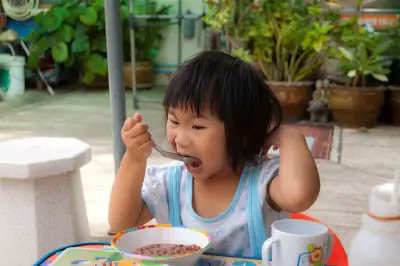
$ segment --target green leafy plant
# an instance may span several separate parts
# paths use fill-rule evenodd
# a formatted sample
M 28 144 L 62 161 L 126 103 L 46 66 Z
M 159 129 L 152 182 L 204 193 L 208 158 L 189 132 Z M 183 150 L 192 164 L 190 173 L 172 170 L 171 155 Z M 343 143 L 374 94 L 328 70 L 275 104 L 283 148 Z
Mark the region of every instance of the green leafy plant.
M 267 28 L 270 33 L 268 37 L 263 40 L 256 33 L 252 36 L 255 40 L 254 43 L 254 55 L 265 75 L 269 81 L 281 81 L 296 82 L 310 79 L 318 70 L 324 61 L 324 57 L 328 52 L 331 33 L 334 28 L 332 21 L 323 19 L 322 8 L 319 4 L 311 4 L 307 3 L 293 4 L 273 0 L 265 2 L 265 7 L 260 15 L 268 22 Z M 258 32 L 258 28 L 253 31 Z
M 359 25 L 358 28 L 353 36 L 344 37 L 342 45 L 338 48 L 340 52 L 340 69 L 347 75 L 347 83 L 353 86 L 367 86 L 367 78 L 370 76 L 379 81 L 386 82 L 388 81 L 387 74 L 389 74 L 389 70 L 387 66 L 387 59 L 382 55 L 391 48 L 392 42 L 383 35 L 375 32 L 371 32 L 366 30 Z
M 160 46 L 164 38 L 163 31 L 166 26 L 161 24 L 168 22 L 168 19 L 156 19 L 150 18 L 148 19 L 139 19 L 135 20 L 134 29 L 135 27 L 135 47 L 136 45 L 135 56 L 137 61 L 152 61 L 158 55 Z M 148 1 L 144 0 L 138 1 L 136 0 L 134 14 L 149 14 L 162 15 L 169 14 L 172 7 L 172 5 L 163 5 L 159 6 L 156 1 Z M 124 37 L 128 39 L 129 35 L 129 30 L 124 30 Z M 131 54 L 128 51 L 124 54 Z M 147 25 L 150 24 L 151 26 Z
M 342 29 L 340 39 L 337 40 L 338 48 L 337 57 L 339 60 L 339 68 L 346 74 L 345 83 L 354 87 L 360 86 L 364 87 L 368 85 L 368 81 L 370 77 L 381 82 L 387 82 L 389 71 L 388 66 L 390 64 L 384 54 L 390 51 L 397 44 L 392 41 L 392 35 L 381 32 L 377 32 L 372 29 L 362 25 L 358 21 L 360 13 L 361 15 L 363 0 L 358 0 L 356 3 L 356 8 L 358 12 L 351 21 L 343 26 Z
M 389 82 L 391 85 L 395 85 L 397 86 L 400 82 L 400 22 L 396 25 L 392 27 L 388 27 L 380 30 L 381 34 L 385 35 L 388 39 L 390 39 L 392 44 L 388 50 L 389 51 L 385 52 L 385 57 L 386 57 L 393 62 L 390 63 L 392 63 L 390 69 Z
M 324 60 L 324 55 L 329 54 L 333 38 L 338 26 L 339 15 L 338 11 L 321 5 L 318 1 L 252 0 L 240 0 L 236 1 L 224 0 L 219 1 L 209 0 L 206 20 L 212 27 L 223 30 L 225 34 L 225 40 L 228 51 L 245 59 L 257 62 L 268 81 L 284 81 L 295 82 L 310 79 L 318 70 Z
M 28 65 L 32 68 L 37 67 L 40 58 L 45 52 L 50 51 L 52 56 L 56 62 L 62 63 L 69 67 L 77 67 L 83 74 L 83 82 L 88 83 L 92 83 L 97 75 L 106 75 L 108 70 L 107 65 L 107 51 L 105 31 L 105 23 L 104 0 L 60 0 L 52 5 L 52 7 L 49 11 L 38 14 L 35 18 L 35 23 L 38 27 L 26 39 L 32 43 L 31 54 L 28 60 Z M 136 44 L 137 58 L 142 59 L 151 60 L 157 54 L 158 48 L 162 39 L 161 28 L 153 28 L 147 27 L 143 30 L 138 28 L 135 36 Z M 123 26 L 124 46 L 125 56 L 130 55 L 129 44 L 129 29 L 128 25 L 129 11 L 129 4 L 128 0 L 121 0 L 120 13 Z M 154 1 L 149 1 L 150 12 L 161 13 L 167 13 L 170 7 L 164 6 L 157 8 Z M 144 12 L 143 7 L 145 0 L 138 1 L 135 11 L 136 15 Z
M 32 42 L 31 54 L 28 60 L 28 66 L 32 68 L 37 66 L 40 58 L 44 52 L 49 51 L 56 62 L 64 63 L 68 67 L 76 66 L 83 71 L 83 81 L 90 84 L 94 79 L 96 75 L 107 75 L 106 45 L 105 28 L 104 0 L 87 0 L 83 1 L 73 0 L 61 0 L 51 6 L 53 7 L 47 12 L 38 14 L 35 18 L 35 24 L 39 27 L 27 37 L 27 40 Z M 124 13 L 124 19 L 128 14 Z
M 387 37 L 387 39 L 393 40 L 392 41 L 392 45 L 388 51 L 387 54 L 391 57 L 395 58 L 399 58 L 400 50 L 400 22 L 399 20 L 398 24 L 392 27 L 389 27 L 381 29 L 380 32 L 383 35 Z

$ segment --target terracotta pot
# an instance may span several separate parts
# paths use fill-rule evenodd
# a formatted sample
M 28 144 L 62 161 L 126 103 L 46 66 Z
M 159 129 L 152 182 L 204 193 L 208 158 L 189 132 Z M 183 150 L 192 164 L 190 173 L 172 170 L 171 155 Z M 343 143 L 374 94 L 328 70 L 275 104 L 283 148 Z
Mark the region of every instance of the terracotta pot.
M 8 22 L 7 15 L 5 13 L 1 12 L 0 15 L 0 28 L 3 28 L 7 26 L 7 20 Z
M 305 81 L 303 82 L 297 82 L 293 83 L 285 82 L 267 82 L 267 84 L 271 89 L 277 97 L 281 105 L 283 112 L 283 120 L 286 122 L 295 122 L 301 120 L 304 116 L 307 110 L 308 104 L 311 99 L 311 88 L 314 82 L 310 81 Z
M 332 111 L 334 120 L 338 125 L 345 127 L 358 128 L 363 127 L 370 128 L 375 126 L 378 120 L 384 101 L 384 89 L 380 87 L 352 87 L 336 85 L 331 85 L 330 107 Z
M 88 88 L 92 90 L 101 90 L 108 89 L 109 87 L 108 75 L 104 76 L 100 75 L 96 75 L 94 81 L 90 84 L 84 84 L 82 80 L 81 83 Z
M 391 122 L 395 125 L 400 125 L 400 87 L 390 87 L 389 90 L 390 90 L 389 107 L 389 111 L 391 118 Z
M 136 85 L 138 89 L 143 88 L 148 88 L 152 86 L 153 84 L 153 79 L 154 75 L 153 72 L 154 68 L 152 64 L 149 62 L 137 62 L 136 65 Z M 132 63 L 128 62 L 124 64 L 124 80 L 125 86 L 131 88 L 132 86 L 131 64 Z

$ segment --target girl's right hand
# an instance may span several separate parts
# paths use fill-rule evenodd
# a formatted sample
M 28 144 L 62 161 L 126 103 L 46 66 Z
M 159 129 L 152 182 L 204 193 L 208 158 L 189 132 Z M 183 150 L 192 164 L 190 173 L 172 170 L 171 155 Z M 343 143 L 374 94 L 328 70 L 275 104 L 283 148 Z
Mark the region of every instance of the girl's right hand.
M 140 114 L 136 114 L 132 117 L 127 119 L 124 124 L 122 128 L 121 133 L 122 139 L 126 147 L 126 152 L 132 159 L 140 161 L 145 161 L 151 154 L 153 147 L 154 147 L 154 143 L 148 130 L 148 125 L 142 122 L 142 118 Z

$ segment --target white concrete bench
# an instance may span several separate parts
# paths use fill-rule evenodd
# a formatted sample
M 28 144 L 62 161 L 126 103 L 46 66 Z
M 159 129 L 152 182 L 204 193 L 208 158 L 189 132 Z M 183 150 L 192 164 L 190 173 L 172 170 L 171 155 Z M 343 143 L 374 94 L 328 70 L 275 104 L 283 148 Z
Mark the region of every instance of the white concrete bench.
M 91 160 L 91 151 L 88 145 L 78 140 L 69 138 L 27 138 L 7 141 L 0 143 L 0 265 L 31 265 L 39 258 L 48 252 L 61 246 L 78 242 L 90 240 L 88 224 L 80 174 L 80 168 Z

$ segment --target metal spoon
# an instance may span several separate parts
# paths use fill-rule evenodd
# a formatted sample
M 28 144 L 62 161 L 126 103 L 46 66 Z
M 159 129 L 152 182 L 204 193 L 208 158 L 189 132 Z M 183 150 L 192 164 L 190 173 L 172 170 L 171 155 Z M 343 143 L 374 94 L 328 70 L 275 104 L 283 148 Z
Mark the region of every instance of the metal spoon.
M 176 153 L 166 151 L 157 145 L 156 144 L 154 148 L 163 156 L 172 159 L 182 161 L 190 165 L 196 164 L 194 165 L 200 165 L 201 163 L 202 162 L 198 159 L 193 157 L 181 155 Z

